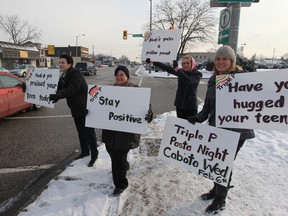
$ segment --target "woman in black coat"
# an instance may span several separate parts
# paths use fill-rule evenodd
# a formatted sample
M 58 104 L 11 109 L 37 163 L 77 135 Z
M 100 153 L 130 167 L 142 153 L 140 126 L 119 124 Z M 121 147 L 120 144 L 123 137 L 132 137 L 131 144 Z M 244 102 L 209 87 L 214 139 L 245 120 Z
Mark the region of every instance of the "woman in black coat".
M 174 104 L 176 107 L 176 113 L 178 118 L 186 119 L 190 116 L 196 115 L 198 111 L 197 90 L 199 84 L 202 77 L 202 73 L 197 70 L 196 64 L 194 58 L 190 55 L 185 55 L 182 60 L 182 68 L 179 70 L 177 61 L 173 61 L 173 67 L 167 65 L 160 62 L 151 62 L 149 58 L 145 61 L 148 63 L 153 63 L 153 65 L 162 69 L 178 77 L 178 85 L 175 99 Z
M 129 168 L 129 164 L 127 160 L 127 156 L 129 151 L 139 146 L 140 138 L 140 134 L 131 133 L 118 131 L 106 130 L 106 129 L 102 131 L 102 142 L 105 143 L 106 149 L 110 156 L 112 165 L 112 172 L 113 180 L 115 187 L 113 194 L 115 196 L 119 196 L 128 186 L 128 181 L 126 177 L 127 171 Z M 116 86 L 133 87 L 140 87 L 129 80 L 129 70 L 124 66 L 118 66 L 115 70 L 114 76 L 116 81 L 114 85 Z M 151 109 L 151 104 L 145 119 L 146 121 L 151 122 L 153 117 L 153 113 Z
M 215 63 L 214 74 L 210 78 L 208 82 L 208 86 L 205 99 L 204 105 L 201 111 L 197 115 L 189 117 L 188 121 L 192 123 L 199 122 L 201 123 L 208 119 L 208 124 L 215 127 L 215 119 L 216 97 L 216 75 L 230 74 L 237 73 L 241 72 L 240 67 L 236 66 L 236 57 L 234 51 L 231 47 L 227 46 L 222 46 L 217 50 L 215 58 Z M 201 197 L 204 200 L 208 200 L 213 199 L 212 204 L 207 207 L 206 210 L 207 213 L 213 213 L 216 211 L 225 207 L 225 201 L 230 185 L 232 172 L 227 187 L 221 185 L 214 182 L 214 187 L 207 193 L 202 194 Z M 225 128 L 225 129 L 241 133 L 240 134 L 240 138 L 237 147 L 236 154 L 234 160 L 236 159 L 237 154 L 244 143 L 246 139 L 250 139 L 255 137 L 254 131 L 251 129 L 243 129 Z

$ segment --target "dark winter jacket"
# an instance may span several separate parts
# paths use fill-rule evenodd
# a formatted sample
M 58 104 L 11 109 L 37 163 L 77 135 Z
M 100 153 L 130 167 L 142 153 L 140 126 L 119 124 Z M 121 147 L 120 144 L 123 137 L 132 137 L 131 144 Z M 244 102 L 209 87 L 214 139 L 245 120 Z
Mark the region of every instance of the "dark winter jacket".
M 167 65 L 160 62 L 153 62 L 153 66 L 154 65 L 178 77 L 178 85 L 175 99 L 174 104 L 177 108 L 186 110 L 195 109 L 197 110 L 198 106 L 197 95 L 197 89 L 200 81 L 202 77 L 202 73 L 197 70 L 196 68 L 191 71 L 185 71 L 182 69 L 180 69 L 176 72 L 173 67 Z
M 68 72 L 63 73 L 60 78 L 58 84 L 57 94 L 59 94 L 61 99 L 62 98 L 66 98 L 67 104 L 69 107 L 71 111 L 72 116 L 78 118 L 76 117 L 86 116 L 88 112 L 86 108 L 87 98 L 88 86 L 83 76 L 79 71 L 72 67 L 71 67 L 66 71 Z
M 210 77 L 210 78 L 208 82 L 208 86 L 204 103 L 202 110 L 196 115 L 198 122 L 203 122 L 208 119 L 208 121 L 209 125 L 214 126 L 216 125 L 215 119 L 216 103 L 216 76 L 215 74 Z M 225 129 L 241 133 L 240 138 L 240 140 L 250 139 L 255 137 L 254 130 L 250 129 L 229 128 L 225 128 Z M 235 71 L 231 73 L 237 73 L 240 71 Z
M 104 143 L 112 149 L 115 150 L 126 150 L 133 149 L 138 147 L 140 142 L 140 134 L 131 133 L 118 131 L 109 130 L 103 129 L 102 132 L 102 142 Z M 131 83 L 130 83 L 126 86 L 129 87 L 139 87 L 138 85 Z

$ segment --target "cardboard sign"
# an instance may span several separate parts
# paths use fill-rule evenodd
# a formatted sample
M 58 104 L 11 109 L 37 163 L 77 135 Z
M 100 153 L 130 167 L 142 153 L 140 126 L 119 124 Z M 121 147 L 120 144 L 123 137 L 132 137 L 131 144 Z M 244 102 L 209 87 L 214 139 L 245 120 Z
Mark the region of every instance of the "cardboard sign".
M 60 73 L 58 69 L 36 69 L 29 71 L 26 75 L 26 84 L 25 101 L 30 103 L 37 104 L 47 107 L 54 108 L 54 104 L 49 100 L 49 95 L 51 94 L 55 94 L 58 86 L 59 77 Z
M 165 161 L 174 165 L 188 170 L 196 174 L 204 177 L 224 186 L 227 186 L 232 168 L 235 155 L 240 134 L 232 131 L 221 129 L 207 125 L 197 123 L 194 125 L 190 123 L 186 120 L 170 116 L 168 116 L 166 122 L 158 157 Z
M 119 131 L 137 133 L 141 134 L 147 132 L 148 122 L 144 119 L 148 111 L 150 102 L 150 95 L 151 89 L 146 88 L 130 87 L 125 87 L 94 85 L 88 85 L 88 91 L 87 104 L 88 114 L 86 117 L 86 126 L 91 127 Z
M 266 129 L 281 130 L 287 130 L 288 120 L 288 69 L 276 70 L 225 75 L 216 77 L 216 127 L 237 128 Z
M 148 58 L 150 58 L 152 62 L 153 61 L 166 62 L 171 62 L 176 59 L 181 37 L 181 29 L 176 29 L 172 30 L 159 30 L 150 32 L 145 34 L 142 51 L 142 61 L 144 61 Z

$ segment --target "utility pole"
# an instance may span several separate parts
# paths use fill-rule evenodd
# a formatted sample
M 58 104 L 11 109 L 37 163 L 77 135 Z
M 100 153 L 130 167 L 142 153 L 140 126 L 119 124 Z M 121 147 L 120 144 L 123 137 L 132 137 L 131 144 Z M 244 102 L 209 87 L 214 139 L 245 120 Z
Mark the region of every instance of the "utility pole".
M 240 15 L 241 7 L 241 3 L 232 3 L 231 5 L 232 9 L 232 13 L 230 29 L 230 38 L 228 44 L 234 51 L 236 55 L 237 53 L 238 37 L 239 31 Z
M 152 31 L 152 0 L 150 0 L 150 34 Z M 149 74 L 151 74 L 151 63 L 149 63 Z

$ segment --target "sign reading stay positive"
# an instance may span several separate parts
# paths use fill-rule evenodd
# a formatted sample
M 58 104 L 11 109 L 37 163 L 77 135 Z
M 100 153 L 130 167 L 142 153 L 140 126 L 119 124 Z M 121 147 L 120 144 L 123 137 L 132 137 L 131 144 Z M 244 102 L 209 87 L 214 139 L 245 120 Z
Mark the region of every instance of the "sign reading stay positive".
M 240 2 L 254 2 L 254 0 L 217 0 L 218 3 L 226 3 L 233 2 L 237 3 Z

